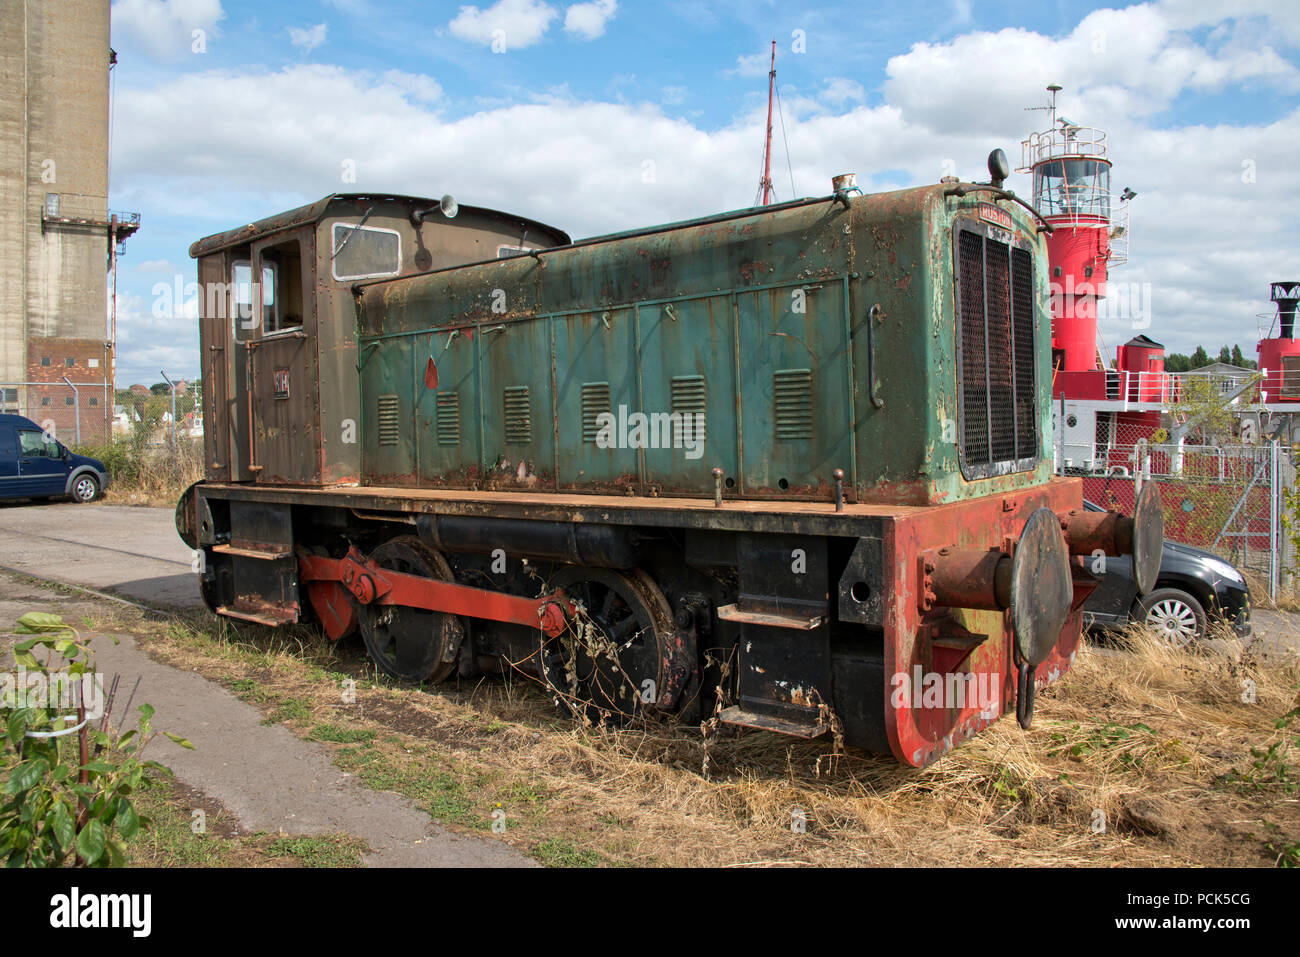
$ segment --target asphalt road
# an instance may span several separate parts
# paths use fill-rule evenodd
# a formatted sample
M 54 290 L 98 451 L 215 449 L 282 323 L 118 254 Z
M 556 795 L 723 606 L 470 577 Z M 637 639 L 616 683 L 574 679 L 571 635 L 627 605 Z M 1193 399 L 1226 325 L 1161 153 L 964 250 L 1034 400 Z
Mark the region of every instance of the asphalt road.
M 0 504 L 0 566 L 43 578 L 88 587 L 166 607 L 183 608 L 202 606 L 191 551 L 177 536 L 171 509 L 59 503 L 55 504 Z

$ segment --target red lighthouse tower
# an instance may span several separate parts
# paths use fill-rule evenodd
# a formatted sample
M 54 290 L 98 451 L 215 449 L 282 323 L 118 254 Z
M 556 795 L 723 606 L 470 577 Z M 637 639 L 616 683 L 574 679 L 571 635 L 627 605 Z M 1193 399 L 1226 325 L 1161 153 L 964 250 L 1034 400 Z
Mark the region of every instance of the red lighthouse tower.
M 1128 261 L 1128 202 L 1135 194 L 1126 189 L 1115 203 L 1110 188 L 1111 163 L 1107 156 L 1106 134 L 1099 129 L 1081 126 L 1057 113 L 1055 97 L 1061 87 L 1054 84 L 1047 88 L 1052 96 L 1050 129 L 1034 133 L 1022 143 L 1022 173 L 1033 174 L 1033 205 L 1055 229 L 1047 239 L 1052 297 L 1054 394 L 1063 388 L 1071 395 L 1105 398 L 1105 378 L 1097 358 L 1097 305 L 1105 296 L 1109 268 Z M 1075 374 L 1089 373 L 1077 380 Z
M 1300 402 L 1300 341 L 1295 338 L 1294 329 L 1297 306 L 1300 302 L 1300 282 L 1287 281 L 1271 283 L 1271 299 L 1278 307 L 1275 321 L 1277 334 L 1261 339 L 1258 344 L 1259 368 L 1264 375 L 1263 390 L 1264 401 L 1271 403 Z

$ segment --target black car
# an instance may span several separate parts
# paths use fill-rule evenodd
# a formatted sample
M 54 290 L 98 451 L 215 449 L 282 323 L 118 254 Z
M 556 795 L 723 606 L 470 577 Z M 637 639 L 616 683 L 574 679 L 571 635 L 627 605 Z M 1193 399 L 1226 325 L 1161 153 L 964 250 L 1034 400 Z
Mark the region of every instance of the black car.
M 1146 596 L 1138 596 L 1131 556 L 1097 558 L 1093 571 L 1102 581 L 1083 604 L 1085 626 L 1118 629 L 1134 621 L 1142 621 L 1180 646 L 1205 637 L 1210 621 L 1224 621 L 1242 638 L 1251 634 L 1250 593 L 1244 577 L 1235 567 L 1207 551 L 1165 539 L 1156 587 Z M 1090 511 L 1105 511 L 1101 507 L 1085 500 L 1084 507 Z

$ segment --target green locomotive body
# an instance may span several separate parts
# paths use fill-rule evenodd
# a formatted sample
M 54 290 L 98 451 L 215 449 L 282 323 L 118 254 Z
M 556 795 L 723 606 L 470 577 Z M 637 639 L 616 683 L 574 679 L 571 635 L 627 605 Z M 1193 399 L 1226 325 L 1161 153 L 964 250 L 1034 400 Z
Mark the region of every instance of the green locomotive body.
M 881 195 L 794 203 L 606 238 L 550 251 L 364 286 L 360 294 L 363 483 L 388 486 L 714 496 L 716 468 L 721 468 L 723 498 L 831 501 L 836 468 L 844 471 L 848 501 L 926 505 L 1042 485 L 1051 471 L 1045 256 L 1033 219 L 1017 207 L 1000 208 L 979 192 L 960 199 L 940 185 Z M 969 294 L 958 322 L 959 285 Z M 425 385 L 428 367 L 436 368 L 437 387 Z M 984 303 L 985 283 L 1001 300 Z

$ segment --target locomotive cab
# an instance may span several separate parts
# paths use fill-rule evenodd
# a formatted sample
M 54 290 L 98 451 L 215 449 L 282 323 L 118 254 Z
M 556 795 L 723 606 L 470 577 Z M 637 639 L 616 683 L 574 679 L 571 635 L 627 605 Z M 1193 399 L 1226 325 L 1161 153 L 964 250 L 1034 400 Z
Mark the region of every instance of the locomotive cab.
M 400 277 L 567 244 L 570 238 L 563 231 L 506 213 L 420 197 L 336 193 L 308 205 L 196 241 L 189 252 L 198 261 L 200 330 L 204 385 L 205 469 L 207 480 L 279 485 L 356 485 L 360 472 L 357 336 L 352 286 L 359 282 Z

